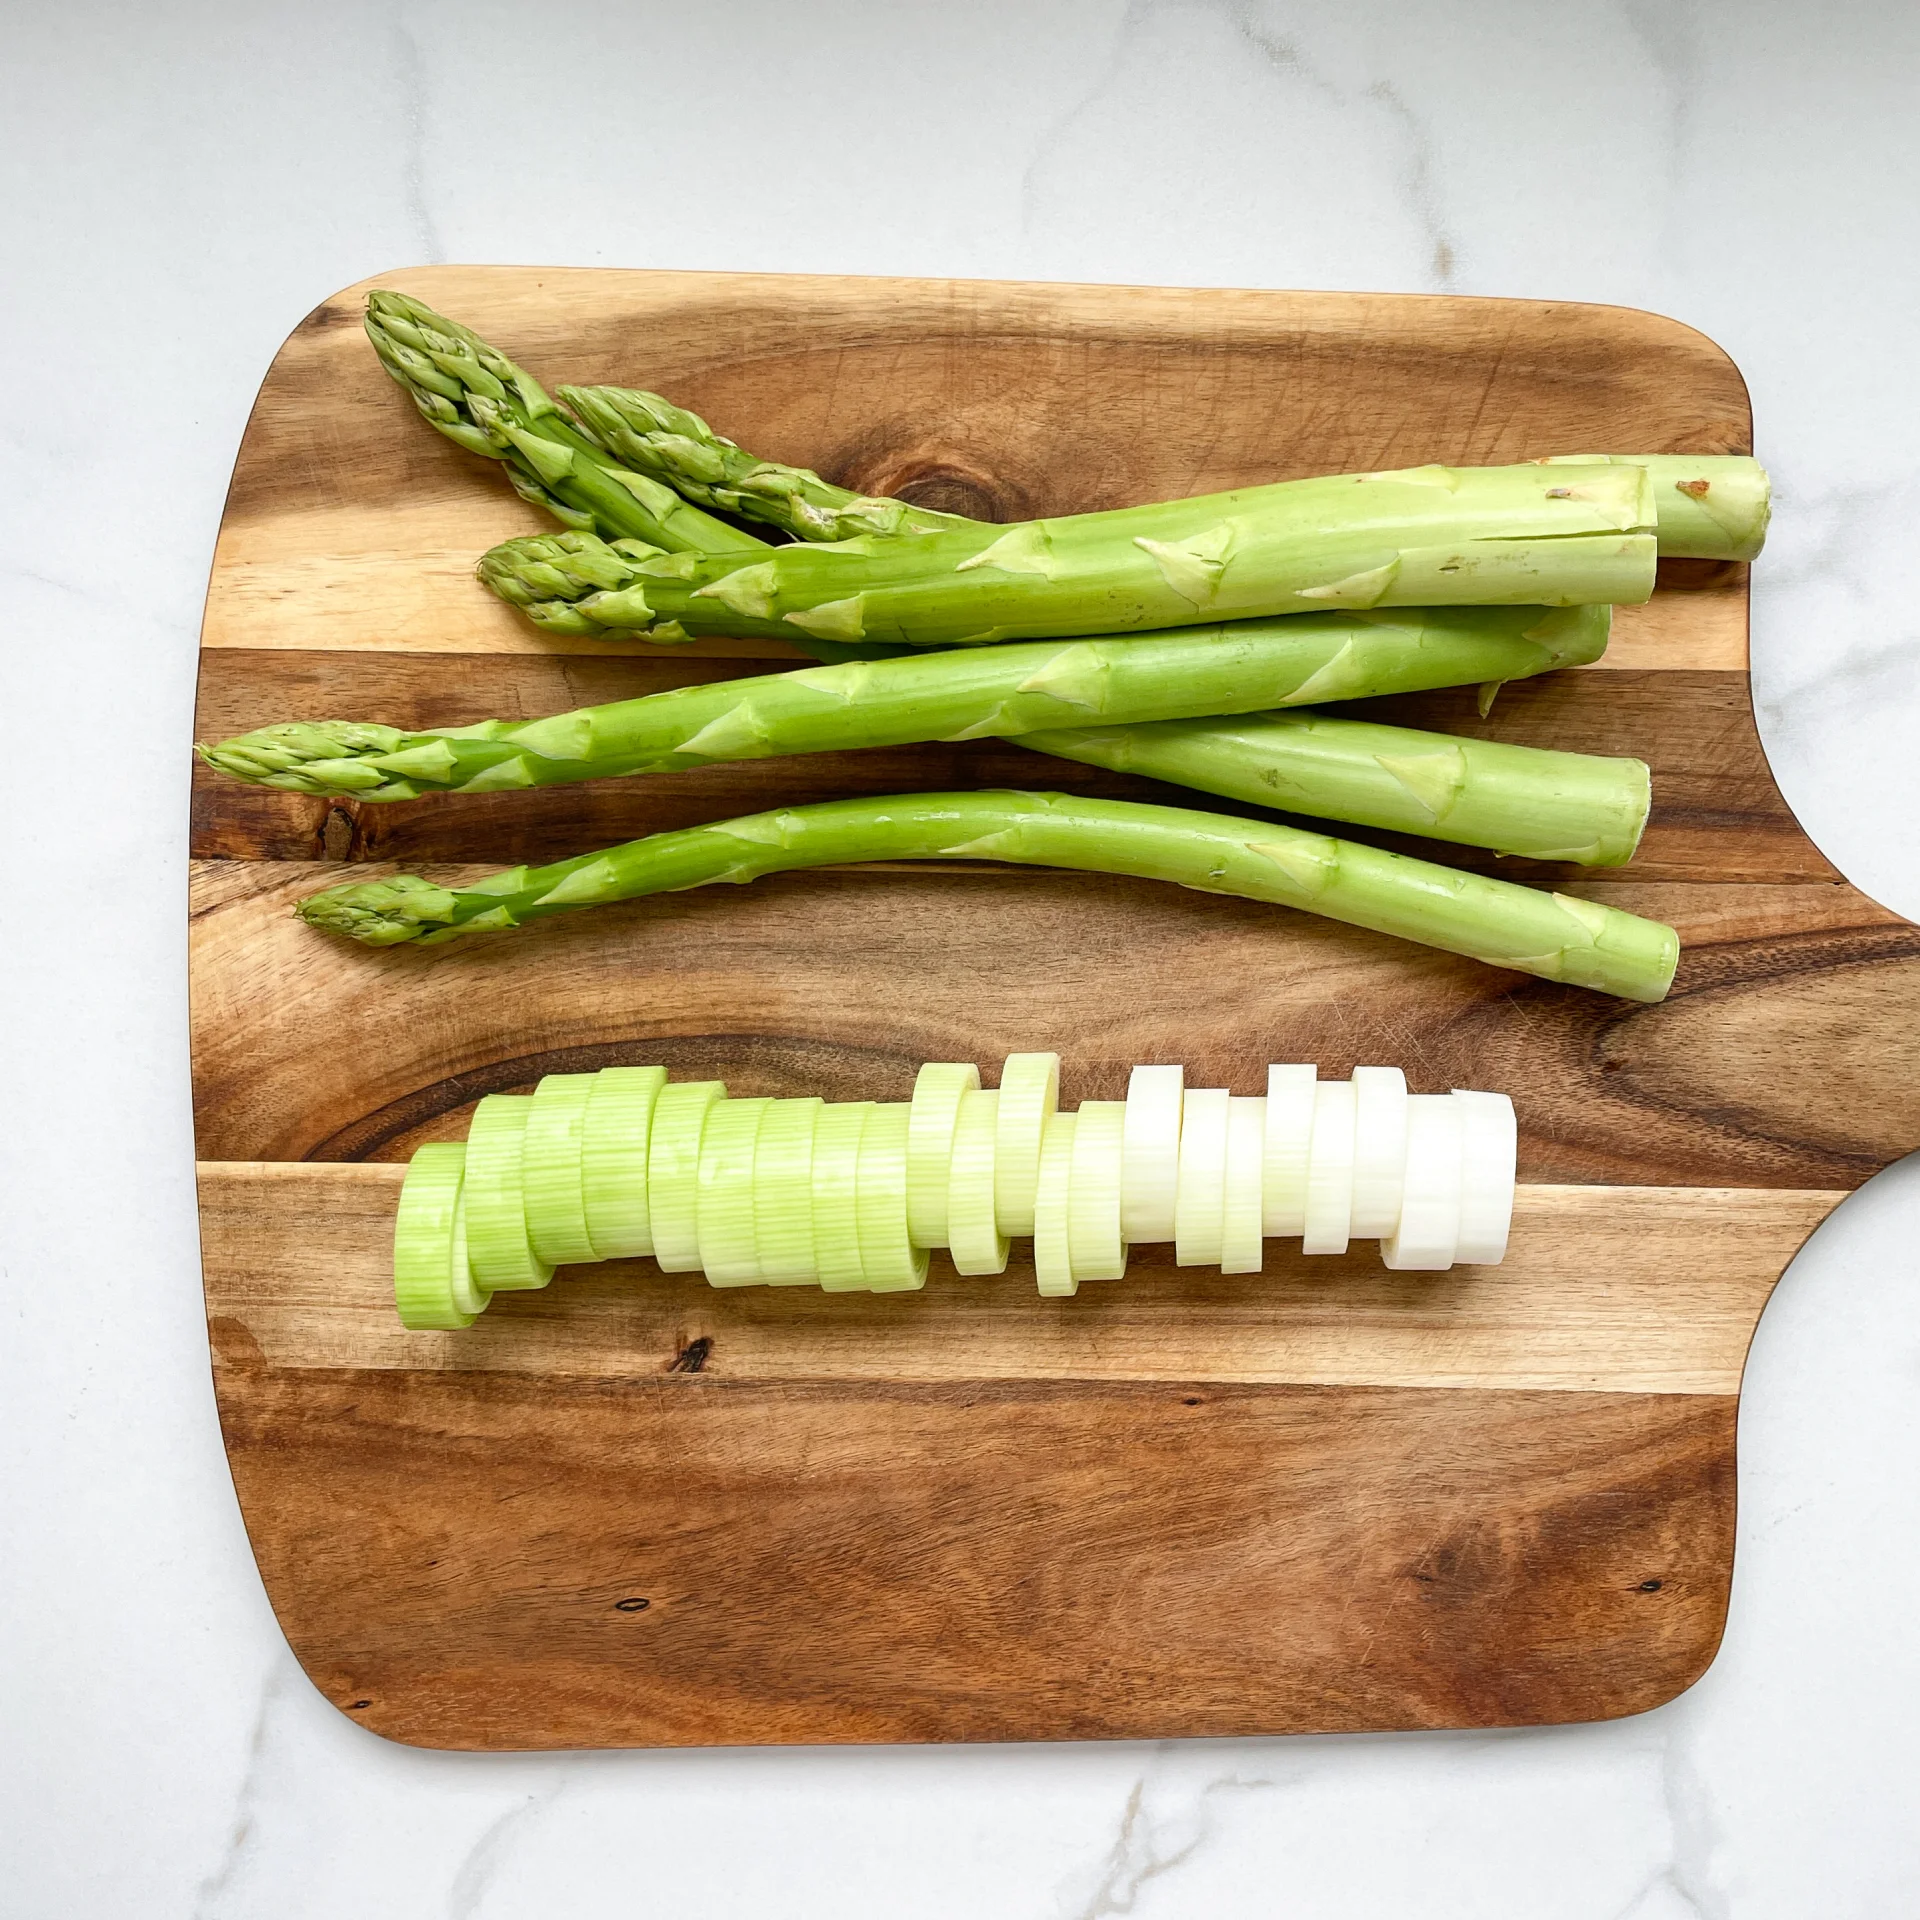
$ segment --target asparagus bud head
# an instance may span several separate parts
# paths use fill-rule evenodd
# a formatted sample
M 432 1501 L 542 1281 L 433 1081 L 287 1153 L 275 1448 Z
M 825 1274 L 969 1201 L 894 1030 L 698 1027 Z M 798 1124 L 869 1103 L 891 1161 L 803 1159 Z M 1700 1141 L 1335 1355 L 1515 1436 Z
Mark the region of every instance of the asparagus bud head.
M 414 941 L 453 921 L 456 903 L 454 894 L 414 875 L 401 874 L 387 878 L 341 886 L 310 896 L 299 903 L 296 912 L 306 924 L 371 945 L 381 946 Z

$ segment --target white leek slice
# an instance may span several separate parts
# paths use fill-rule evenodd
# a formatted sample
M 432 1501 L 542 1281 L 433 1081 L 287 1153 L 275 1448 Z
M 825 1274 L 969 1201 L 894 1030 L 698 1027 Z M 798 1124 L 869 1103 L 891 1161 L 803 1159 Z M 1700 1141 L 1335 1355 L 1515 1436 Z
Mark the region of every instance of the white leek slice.
M 1174 1235 L 1177 1265 L 1217 1265 L 1221 1259 L 1224 1219 L 1229 1093 L 1223 1089 L 1187 1089 L 1184 1095 L 1179 1150 Z
M 1069 1193 L 1068 1251 L 1074 1282 L 1122 1278 L 1127 1267 L 1128 1249 L 1121 1227 L 1126 1102 L 1091 1101 L 1082 1103 L 1076 1112 Z
M 1233 1097 L 1228 1102 L 1220 1266 L 1223 1273 L 1260 1273 L 1263 1265 L 1263 1178 L 1267 1104 L 1264 1097 Z
M 1355 1139 L 1355 1094 L 1351 1082 L 1322 1082 L 1316 1087 L 1314 1119 L 1309 1151 L 1308 1179 L 1301 1251 L 1306 1254 L 1340 1254 L 1346 1252 L 1351 1235 L 1352 1186 Z
M 963 1275 L 989 1275 L 1004 1272 L 1009 1256 L 1008 1242 L 997 1226 L 995 1195 L 995 1162 L 999 1093 L 995 1089 L 964 1092 L 955 1128 L 950 1170 L 948 1227 L 950 1256 L 957 1272 Z
M 1074 1113 L 1056 1111 L 1048 1116 L 1043 1137 L 1034 1204 L 1033 1258 L 1037 1290 L 1044 1297 L 1066 1297 L 1077 1292 L 1078 1282 L 1073 1273 L 1070 1248 L 1070 1195 L 1077 1117 Z
M 916 1245 L 927 1248 L 947 1245 L 947 1202 L 952 1144 L 961 1095 L 980 1086 L 978 1066 L 959 1063 L 926 1063 L 920 1069 L 914 1085 L 909 1122 L 906 1177 L 909 1229 Z
M 710 1081 L 674 1084 L 663 1087 L 654 1105 L 648 1151 L 648 1198 L 655 1259 L 663 1271 L 690 1272 L 700 1269 L 698 1226 L 698 1177 L 701 1140 L 712 1108 L 726 1097 L 723 1082 Z
M 466 1267 L 464 1247 L 455 1245 L 467 1148 L 461 1143 L 434 1142 L 418 1148 L 408 1163 L 395 1220 L 393 1262 L 395 1304 L 402 1324 L 411 1330 L 461 1329 L 471 1325 L 478 1309 L 468 1309 L 456 1297 L 456 1266 Z
M 1447 1269 L 1455 1258 L 1460 1220 L 1463 1146 L 1463 1105 L 1448 1095 L 1409 1097 L 1404 1198 L 1400 1220 L 1394 1233 L 1380 1244 L 1385 1265 L 1394 1270 L 1435 1271 Z
M 1121 1228 L 1123 1238 L 1130 1246 L 1174 1240 L 1183 1098 L 1184 1070 L 1181 1066 L 1145 1065 L 1133 1068 L 1125 1104 Z
M 1001 1071 L 995 1145 L 995 1204 L 998 1229 L 1003 1236 L 1032 1234 L 1040 1155 L 1046 1120 L 1057 1109 L 1060 1059 L 1054 1052 L 1008 1055 Z
M 596 1073 L 584 1114 L 582 1136 L 582 1186 L 588 1236 L 599 1260 L 651 1255 L 653 1247 L 648 1191 L 648 1147 L 654 1105 L 668 1078 L 664 1066 L 611 1067 Z
M 1310 1143 L 1316 1102 L 1317 1067 L 1290 1064 L 1269 1066 L 1263 1172 L 1263 1232 L 1269 1236 L 1299 1236 L 1304 1232 Z
M 523 1189 L 529 1241 L 537 1257 L 552 1266 L 598 1260 L 599 1256 L 588 1233 L 583 1182 L 583 1139 L 585 1110 L 597 1076 L 589 1074 L 547 1075 L 537 1085 L 528 1113 L 523 1154 Z
M 866 1288 L 866 1276 L 859 1238 L 857 1204 L 861 1137 L 874 1102 L 826 1104 L 816 1125 L 813 1164 L 812 1220 L 815 1257 L 821 1287 L 828 1291 L 858 1291 Z
M 1505 1256 L 1514 1204 L 1517 1143 L 1516 1119 L 1510 1096 L 1498 1093 L 1456 1090 L 1450 1098 L 1460 1107 L 1463 1130 L 1463 1176 L 1456 1261 L 1479 1265 L 1497 1264 Z
M 908 1161 L 911 1109 L 907 1103 L 877 1103 L 867 1115 L 859 1146 L 856 1182 L 857 1233 L 866 1288 L 875 1293 L 923 1288 L 929 1272 L 928 1250 L 913 1243 L 908 1222 Z
M 1356 1067 L 1352 1077 L 1356 1107 L 1351 1232 L 1354 1237 L 1383 1238 L 1392 1233 L 1399 1218 L 1405 1165 L 1407 1093 L 1404 1072 L 1395 1067 Z
M 696 1232 L 701 1266 L 710 1285 L 724 1287 L 759 1283 L 762 1277 L 757 1252 L 753 1187 L 758 1129 L 772 1100 L 759 1097 L 717 1102 L 710 1111 L 701 1138 L 696 1186 Z
M 825 1101 L 814 1098 L 774 1100 L 761 1120 L 755 1144 L 753 1197 L 756 1249 L 764 1281 L 771 1285 L 815 1284 L 818 1274 L 814 1254 L 812 1186 L 815 1132 Z
M 543 1288 L 551 1279 L 553 1269 L 534 1254 L 527 1236 L 522 1182 L 525 1129 L 530 1099 L 523 1096 L 487 1095 L 478 1102 L 469 1128 L 464 1182 L 470 1266 L 475 1280 L 490 1292 Z

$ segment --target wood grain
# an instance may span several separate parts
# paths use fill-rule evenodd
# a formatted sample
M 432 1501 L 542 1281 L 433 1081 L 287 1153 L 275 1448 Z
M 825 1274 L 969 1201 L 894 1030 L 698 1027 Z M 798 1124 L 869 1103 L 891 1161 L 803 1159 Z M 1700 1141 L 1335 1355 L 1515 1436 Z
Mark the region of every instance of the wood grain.
M 398 861 L 450 876 L 761 806 L 979 782 L 1192 799 L 992 742 L 764 762 L 676 776 L 373 810 L 195 779 L 191 945 L 195 1084 L 210 1333 L 228 1453 L 267 1588 L 306 1671 L 345 1712 L 396 1739 L 460 1747 L 1237 1734 L 1558 1720 L 1640 1711 L 1688 1684 L 1718 1643 L 1731 1569 L 1736 1388 L 1756 1317 L 1792 1252 L 1843 1195 L 1920 1139 L 1920 933 L 1845 885 L 1796 826 L 1767 772 L 1746 693 L 1746 569 L 1669 562 L 1648 608 L 1623 611 L 1603 664 L 1506 689 L 1484 722 L 1461 693 L 1376 704 L 1380 716 L 1498 738 L 1639 754 L 1655 767 L 1656 817 L 1633 865 L 1606 875 L 1507 862 L 1496 869 L 1668 919 L 1686 943 L 1675 994 L 1635 1007 L 1266 908 L 1142 883 L 984 866 L 847 868 L 628 904 L 491 942 L 377 953 L 325 941 L 286 911 L 314 885 Z M 1068 1099 L 1117 1096 L 1134 1061 L 1184 1060 L 1196 1082 L 1255 1092 L 1266 1060 L 1399 1061 L 1417 1086 L 1492 1085 L 1516 1096 L 1524 1187 L 1508 1262 L 1431 1278 L 1274 1250 L 1265 1276 L 1226 1279 L 1142 1257 L 1127 1281 L 1041 1302 L 1020 1270 L 885 1300 L 708 1287 L 629 1261 L 502 1301 L 467 1335 L 404 1335 L 384 1299 L 396 1164 L 423 1139 L 458 1136 L 475 1099 L 554 1072 L 651 1059 L 752 1092 L 903 1099 L 923 1058 L 979 1059 L 1040 1045 L 1065 1054 Z M 544 380 L 612 379 L 666 390 L 751 446 L 855 484 L 1001 520 L 1330 471 L 1597 449 L 1744 451 L 1751 427 L 1738 371 L 1698 333 L 1645 313 L 1539 302 L 434 267 L 390 278 L 493 336 Z M 303 321 L 270 368 L 241 449 L 209 587 L 197 736 L 326 715 L 413 724 L 532 714 L 770 666 L 766 642 L 566 647 L 517 624 L 468 578 L 478 551 L 537 522 L 488 469 L 421 428 L 364 346 L 352 288 Z M 1388 840 L 1469 867 L 1480 855 Z
M 1717 1642 L 1729 1578 L 1735 1400 L 1729 1397 L 1053 1381 L 741 1383 L 683 1371 L 631 1382 L 501 1373 L 222 1370 L 224 1432 L 257 1558 L 314 1684 L 363 1724 L 418 1744 L 455 1747 L 1174 1736 L 1548 1721 L 1654 1706 L 1697 1676 Z
M 797 1289 L 718 1289 L 638 1260 L 569 1270 L 548 1291 L 503 1296 L 468 1333 L 407 1334 L 392 1314 L 391 1239 L 399 1166 L 269 1162 L 202 1165 L 201 1204 L 216 1364 L 245 1368 L 462 1371 L 636 1379 L 672 1371 L 697 1341 L 701 1371 L 714 1378 L 771 1383 L 1077 1379 L 1656 1393 L 1735 1394 L 1753 1326 L 1781 1268 L 1844 1195 L 1832 1191 L 1521 1187 L 1509 1256 L 1499 1267 L 1420 1276 L 1386 1272 L 1371 1247 L 1312 1260 L 1276 1241 L 1260 1277 L 1174 1266 L 1170 1247 L 1137 1248 L 1127 1283 L 1086 1289 L 1070 1306 L 1038 1297 L 1024 1246 L 999 1280 L 961 1279 L 941 1257 L 923 1295 L 872 1299 Z M 288 1252 L 287 1217 L 326 1220 L 325 1239 Z

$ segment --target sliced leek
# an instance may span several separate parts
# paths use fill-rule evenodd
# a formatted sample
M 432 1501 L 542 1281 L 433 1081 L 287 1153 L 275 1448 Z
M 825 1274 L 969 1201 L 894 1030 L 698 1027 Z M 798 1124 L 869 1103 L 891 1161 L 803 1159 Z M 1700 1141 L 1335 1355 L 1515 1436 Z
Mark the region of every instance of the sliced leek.
M 585 1111 L 582 1132 L 582 1187 L 588 1235 L 598 1260 L 651 1255 L 653 1244 L 648 1192 L 648 1148 L 654 1105 L 667 1080 L 666 1068 L 658 1066 L 610 1067 L 595 1075 Z
M 1041 1149 L 1046 1122 L 1058 1105 L 1060 1059 L 1055 1053 L 1028 1053 L 1008 1055 L 1002 1070 L 995 1139 L 995 1204 L 998 1229 L 1004 1235 L 1031 1235 Z
M 1076 1111 L 1069 1193 L 1068 1244 L 1069 1261 L 1076 1284 L 1091 1280 L 1119 1279 L 1125 1275 L 1129 1251 L 1122 1224 L 1125 1123 L 1128 1109 L 1125 1102 L 1083 1101 Z
M 699 1153 L 706 1123 L 713 1106 L 726 1097 L 723 1082 L 695 1082 L 663 1087 L 655 1104 L 649 1140 L 648 1163 L 649 1205 L 656 1263 L 665 1271 L 697 1271 L 699 1267 L 698 1202 Z
M 1046 1117 L 1034 1201 L 1033 1256 L 1037 1290 L 1044 1297 L 1067 1297 L 1076 1293 L 1079 1284 L 1072 1268 L 1070 1230 L 1070 1191 L 1077 1121 L 1075 1113 L 1055 1111 Z

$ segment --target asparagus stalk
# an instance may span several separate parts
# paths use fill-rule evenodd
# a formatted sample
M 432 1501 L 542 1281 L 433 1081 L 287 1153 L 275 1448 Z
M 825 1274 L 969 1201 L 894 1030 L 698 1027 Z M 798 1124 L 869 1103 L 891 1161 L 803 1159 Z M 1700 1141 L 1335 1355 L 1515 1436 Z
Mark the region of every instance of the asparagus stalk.
M 609 386 L 561 386 L 560 398 L 617 458 L 699 503 L 774 526 L 800 540 L 835 541 L 860 535 L 935 532 L 975 523 L 893 499 L 865 496 L 831 484 L 811 470 L 762 459 L 715 432 L 702 418 L 652 393 Z M 1589 454 L 1552 457 L 1546 464 L 1633 464 L 1647 469 L 1653 482 L 1658 552 L 1663 556 L 1750 560 L 1760 551 L 1769 518 L 1769 486 L 1765 470 L 1750 456 Z
M 1287 906 L 1557 981 L 1650 1002 L 1665 997 L 1677 962 L 1678 938 L 1669 927 L 1594 902 L 1450 869 L 1299 829 L 1194 811 L 1042 793 L 983 791 L 821 803 L 652 836 L 536 869 L 512 868 L 465 887 L 447 888 L 406 873 L 309 895 L 295 910 L 309 925 L 378 946 L 503 930 L 570 909 L 721 882 L 742 883 L 776 872 L 836 863 L 932 859 L 982 859 L 1131 875 Z
M 981 524 L 956 516 L 921 508 L 899 499 L 861 495 L 828 482 L 810 469 L 760 459 L 714 431 L 703 418 L 653 393 L 608 386 L 559 388 L 561 400 L 617 459 L 702 505 L 768 524 L 804 541 L 831 542 L 863 536 L 946 531 Z
M 1751 456 L 1593 454 L 1554 456 L 1542 465 L 1632 464 L 1646 470 L 1652 483 L 1659 552 L 1663 556 L 1751 562 L 1762 549 L 1770 518 L 1770 481 L 1765 469 Z
M 1644 829 L 1650 804 L 1650 771 L 1641 760 L 1536 749 L 1365 722 L 1303 709 L 1252 716 L 1044 730 L 1021 736 L 1020 744 L 1053 755 L 1195 788 L 1250 803 L 1539 859 L 1615 866 L 1630 860 Z
M 1136 508 L 993 527 L 972 525 L 904 540 L 867 538 L 774 548 L 757 557 L 660 552 L 633 540 L 610 544 L 583 530 L 511 541 L 482 557 L 480 578 L 547 630 L 572 636 L 635 631 L 669 639 L 710 632 L 938 646 L 1187 626 L 1240 617 L 1426 605 L 1567 605 L 1647 599 L 1656 560 L 1650 481 L 1644 469 L 1621 465 L 1527 466 L 1483 469 L 1430 468 L 1293 482 Z
M 1124 639 L 1034 642 L 813 668 L 684 688 L 525 722 L 496 721 L 411 731 L 347 720 L 271 726 L 200 750 L 210 765 L 237 777 L 294 792 L 396 802 L 430 792 L 482 792 L 694 767 L 714 762 L 925 741 L 1025 735 L 1042 728 L 1220 714 L 1517 678 L 1597 658 L 1606 646 L 1609 608 L 1437 609 L 1396 614 L 1316 614 Z
M 543 507 L 571 528 L 638 540 L 668 551 L 744 554 L 765 543 L 716 519 L 655 478 L 623 468 L 553 402 L 531 375 L 470 331 L 404 294 L 376 289 L 368 298 L 365 330 L 384 366 L 432 425 L 465 450 L 500 461 L 521 496 Z

